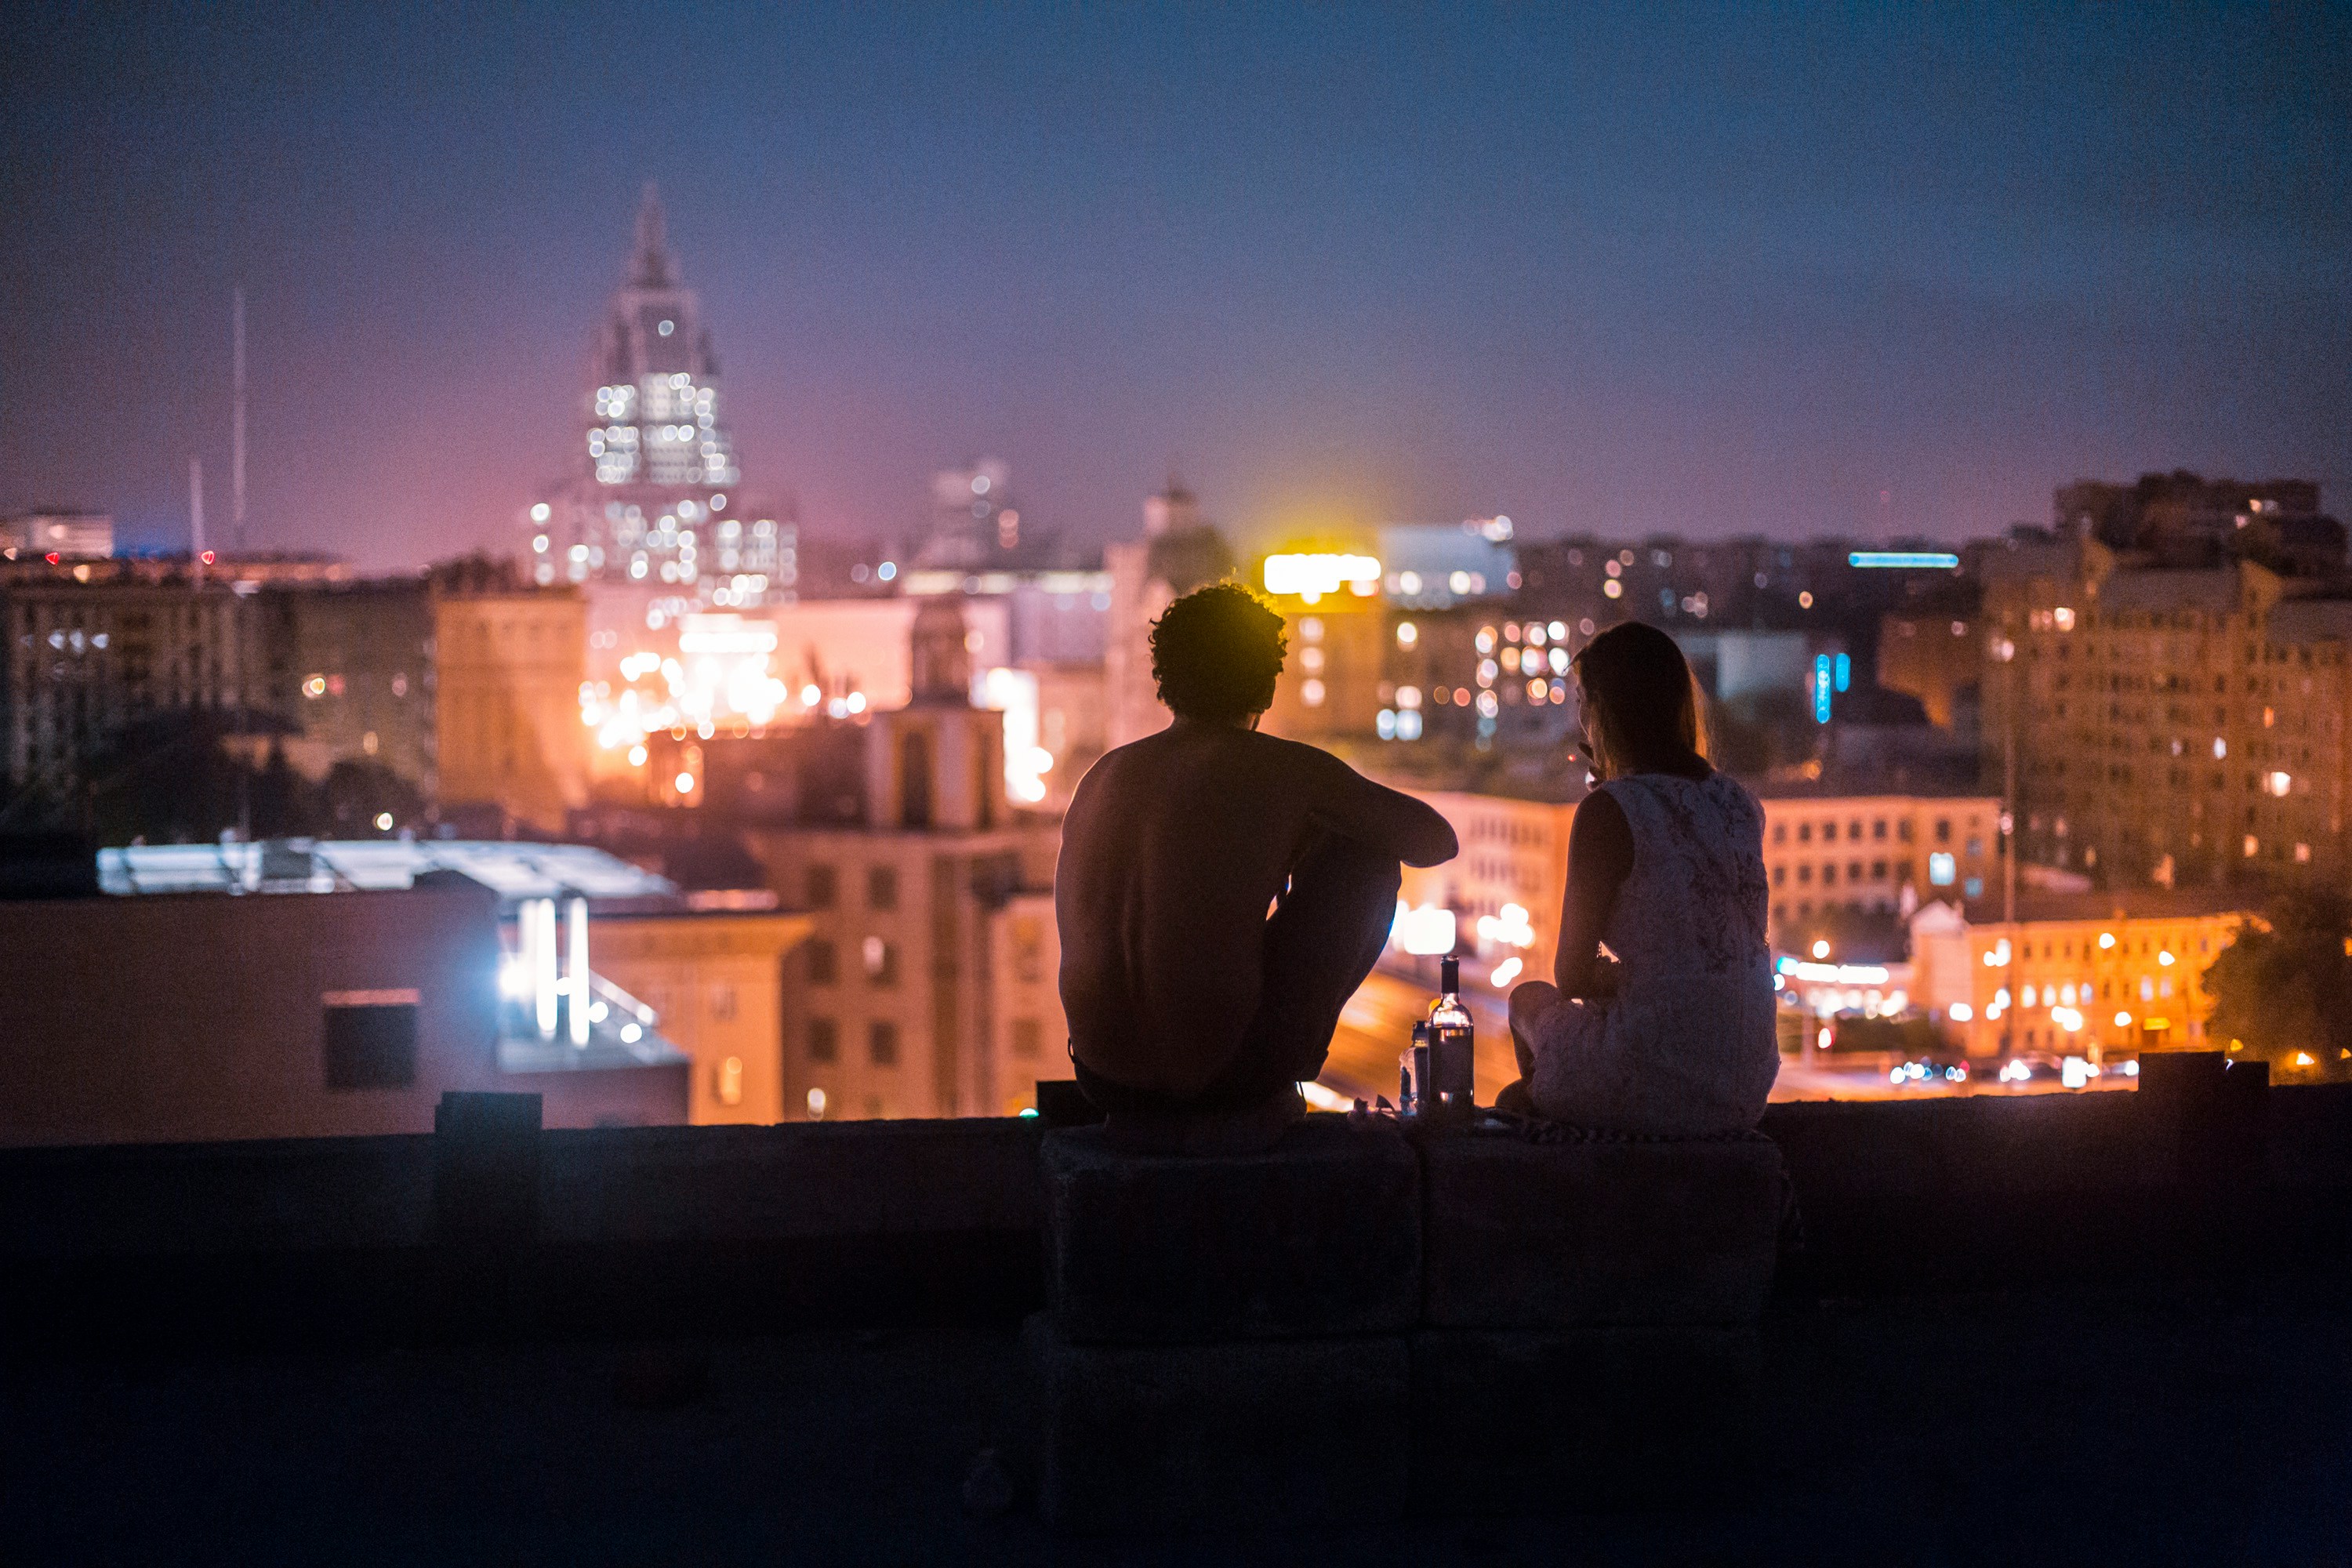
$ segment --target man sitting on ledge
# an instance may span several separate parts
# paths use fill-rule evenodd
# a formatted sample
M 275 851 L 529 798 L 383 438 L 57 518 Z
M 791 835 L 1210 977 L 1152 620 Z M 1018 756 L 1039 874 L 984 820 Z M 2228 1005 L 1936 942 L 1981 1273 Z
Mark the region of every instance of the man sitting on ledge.
M 1245 587 L 1227 582 L 1181 597 L 1154 625 L 1150 640 L 1160 697 L 1176 717 L 1165 731 L 1108 752 L 1082 779 L 1065 820 L 1055 895 L 1062 951 L 1060 982 L 1078 1085 L 1105 1111 L 1113 1132 L 1141 1146 L 1206 1152 L 1265 1147 L 1304 1111 L 1297 1085 L 1319 1074 L 1342 1007 L 1376 963 L 1392 924 L 1402 862 L 1428 867 L 1453 858 L 1459 846 L 1446 821 L 1423 803 L 1368 780 L 1323 750 L 1255 732 L 1285 660 L 1282 619 Z

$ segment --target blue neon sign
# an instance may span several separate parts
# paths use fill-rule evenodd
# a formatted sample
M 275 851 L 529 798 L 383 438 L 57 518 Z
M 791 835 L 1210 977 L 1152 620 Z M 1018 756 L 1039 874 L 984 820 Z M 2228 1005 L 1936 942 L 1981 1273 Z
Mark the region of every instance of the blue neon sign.
M 1930 552 L 1849 552 L 1849 567 L 1863 569 L 1903 569 L 1957 570 L 1961 563 L 1956 553 Z

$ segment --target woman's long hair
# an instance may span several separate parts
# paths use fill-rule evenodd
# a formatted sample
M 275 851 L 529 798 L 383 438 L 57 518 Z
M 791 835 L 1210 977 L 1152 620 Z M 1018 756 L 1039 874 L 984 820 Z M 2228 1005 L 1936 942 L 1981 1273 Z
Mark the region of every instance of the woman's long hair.
M 1689 754 L 1704 758 L 1707 751 L 1703 694 L 1678 645 L 1667 634 L 1645 624 L 1628 622 L 1608 628 L 1591 640 L 1570 661 L 1581 689 L 1587 733 L 1602 773 L 1613 776 L 1641 763 L 1673 762 Z

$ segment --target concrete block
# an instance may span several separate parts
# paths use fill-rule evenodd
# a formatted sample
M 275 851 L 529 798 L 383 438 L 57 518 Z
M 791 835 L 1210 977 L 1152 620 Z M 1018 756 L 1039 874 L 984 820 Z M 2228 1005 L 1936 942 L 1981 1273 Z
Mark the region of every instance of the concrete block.
M 1594 1325 L 1748 1324 L 1761 1313 L 1774 1272 L 1781 1208 L 1780 1154 L 1769 1139 L 1664 1141 L 1595 1139 L 1544 1144 L 1491 1132 L 1462 1131 L 1424 1138 L 1426 1323 L 1437 1328 L 1564 1328 Z
M 1099 1130 L 1057 1131 L 1045 1139 L 1048 1297 L 1060 1334 L 1077 1343 L 1171 1343 L 1403 1331 L 1416 1321 L 1421 1295 L 1420 1169 L 1411 1145 L 1391 1129 L 1351 1129 L 1340 1121 L 1314 1119 L 1289 1131 L 1273 1151 L 1244 1156 L 1143 1156 L 1113 1151 Z
M 1748 1501 L 1761 1469 L 1758 1342 L 1752 1328 L 1590 1328 L 1565 1331 L 1427 1330 L 1412 1335 L 1413 1500 L 1416 1511 L 1434 1516 L 1659 1510 L 1702 1512 Z
M 1025 1334 L 1039 1387 L 1041 1448 L 1038 1481 L 1039 1513 L 1062 1534 L 1219 1533 L 1252 1529 L 1393 1523 L 1404 1515 L 1410 1468 L 1410 1361 L 1403 1335 L 1177 1346 L 1074 1345 L 1042 1315 L 1030 1319 Z
M 435 1123 L 435 1201 L 437 1237 L 446 1244 L 512 1247 L 535 1236 L 539 1228 L 542 1101 L 539 1094 L 446 1091 L 436 1107 Z

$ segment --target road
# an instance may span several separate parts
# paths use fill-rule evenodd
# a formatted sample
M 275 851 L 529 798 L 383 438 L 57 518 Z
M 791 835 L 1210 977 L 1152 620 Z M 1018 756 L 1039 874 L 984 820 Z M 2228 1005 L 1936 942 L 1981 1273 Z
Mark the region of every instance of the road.
M 1343 1099 L 1398 1096 L 1400 1058 L 1409 1047 L 1412 1025 L 1424 1016 L 1433 995 L 1423 981 L 1375 970 L 1345 1008 L 1319 1084 Z M 1896 1088 L 1886 1077 L 1889 1063 L 1874 1058 L 1860 1062 L 1808 1061 L 1784 1057 L 1771 1097 L 1774 1101 L 1891 1100 L 1970 1094 L 2007 1095 L 2067 1091 L 2047 1079 L 2023 1085 L 2000 1084 L 1989 1067 L 1963 1085 L 1931 1080 Z M 1472 1013 L 1476 1033 L 1476 1080 L 1479 1103 L 1491 1105 L 1496 1093 L 1518 1076 L 1508 1031 L 1504 994 L 1471 981 L 1464 999 Z M 2134 1080 L 2109 1074 L 2081 1092 L 2128 1089 Z
M 1421 981 L 1374 971 L 1343 1011 L 1320 1083 L 1348 1099 L 1386 1095 L 1393 1103 L 1399 1091 L 1400 1058 L 1410 1047 L 1412 1025 L 1424 1017 L 1433 995 Z M 1477 1098 L 1481 1104 L 1492 1104 L 1496 1094 L 1517 1076 L 1510 1042 L 1503 996 L 1472 983 L 1464 999 L 1472 1013 L 1475 1031 Z

